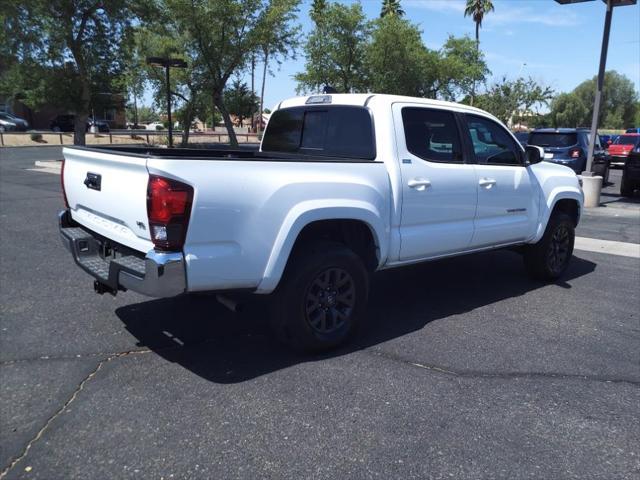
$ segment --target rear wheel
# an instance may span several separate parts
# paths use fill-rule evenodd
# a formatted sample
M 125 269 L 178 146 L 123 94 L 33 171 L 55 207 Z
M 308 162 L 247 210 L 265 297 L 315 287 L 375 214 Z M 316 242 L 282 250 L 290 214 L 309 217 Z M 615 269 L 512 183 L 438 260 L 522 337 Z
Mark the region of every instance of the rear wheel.
M 543 237 L 535 244 L 526 246 L 524 254 L 525 267 L 530 275 L 534 278 L 542 280 L 554 280 L 560 277 L 568 267 L 573 251 L 575 239 L 575 228 L 573 220 L 569 215 L 562 213 L 553 213 L 548 223 Z
M 340 243 L 321 241 L 300 248 L 292 255 L 280 285 L 273 296 L 271 304 L 272 325 L 278 338 L 298 351 L 316 352 L 332 349 L 347 341 L 353 334 L 360 322 L 366 307 L 368 292 L 368 274 L 361 259 L 352 251 Z

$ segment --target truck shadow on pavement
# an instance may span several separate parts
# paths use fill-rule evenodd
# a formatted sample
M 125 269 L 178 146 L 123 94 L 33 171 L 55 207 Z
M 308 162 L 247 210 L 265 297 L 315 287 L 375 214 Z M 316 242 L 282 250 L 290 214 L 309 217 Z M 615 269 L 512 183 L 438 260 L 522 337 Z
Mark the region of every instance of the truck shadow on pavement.
M 153 300 L 117 308 L 116 313 L 130 333 L 137 338 L 139 347 L 147 347 L 169 361 L 174 362 L 207 380 L 219 383 L 233 383 L 242 382 L 295 364 L 343 355 L 403 336 L 421 329 L 431 322 L 469 311 L 504 300 L 522 296 L 545 285 L 532 280 L 526 275 L 519 255 L 509 251 L 496 251 L 433 262 L 377 273 L 373 279 L 368 311 L 364 326 L 350 345 L 324 355 L 306 356 L 292 352 L 272 338 L 268 326 L 265 301 L 252 302 L 241 314 L 232 313 L 216 301 L 214 296 L 183 295 L 175 298 Z M 571 289 L 570 281 L 595 271 L 596 264 L 575 256 L 562 281 L 555 284 L 563 288 Z

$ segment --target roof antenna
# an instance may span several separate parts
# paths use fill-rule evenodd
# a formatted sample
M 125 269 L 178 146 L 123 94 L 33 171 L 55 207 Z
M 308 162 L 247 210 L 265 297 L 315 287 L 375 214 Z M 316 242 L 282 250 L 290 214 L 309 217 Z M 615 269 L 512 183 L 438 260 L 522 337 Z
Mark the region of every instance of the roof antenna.
M 325 85 L 323 89 L 323 93 L 326 94 L 334 94 L 338 93 L 337 91 L 334 87 L 327 85 Z

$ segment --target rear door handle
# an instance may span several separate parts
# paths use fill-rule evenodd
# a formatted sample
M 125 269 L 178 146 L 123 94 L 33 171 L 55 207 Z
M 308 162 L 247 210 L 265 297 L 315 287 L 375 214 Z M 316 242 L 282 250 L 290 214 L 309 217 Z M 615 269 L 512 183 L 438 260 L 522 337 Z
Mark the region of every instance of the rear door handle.
M 480 186 L 488 189 L 489 188 L 493 187 L 497 183 L 495 179 L 487 178 L 482 178 L 481 180 L 480 178 L 479 184 Z
M 415 178 L 408 181 L 408 186 L 418 191 L 423 191 L 427 188 L 431 186 L 431 182 L 429 180 L 422 178 Z

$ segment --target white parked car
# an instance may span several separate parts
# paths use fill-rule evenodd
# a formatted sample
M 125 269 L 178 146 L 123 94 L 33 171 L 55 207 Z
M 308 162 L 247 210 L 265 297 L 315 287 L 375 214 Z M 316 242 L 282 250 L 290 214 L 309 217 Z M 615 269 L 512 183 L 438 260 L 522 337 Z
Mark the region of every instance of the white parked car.
M 154 130 L 152 131 L 161 130 L 165 130 L 166 128 L 163 123 L 157 122 L 154 122 L 147 124 L 145 127 L 146 130 Z
M 62 239 L 78 265 L 95 278 L 95 289 L 100 293 L 129 289 L 152 296 L 163 297 L 193 292 L 214 291 L 231 297 L 238 292 L 272 295 L 272 323 L 280 337 L 299 349 L 318 350 L 334 347 L 348 339 L 364 316 L 371 274 L 377 270 L 497 248 L 520 246 L 527 271 L 538 279 L 557 279 L 566 269 L 572 256 L 575 228 L 582 212 L 583 196 L 576 173 L 564 166 L 543 162 L 540 146 L 523 148 L 505 126 L 486 112 L 464 105 L 417 98 L 382 95 L 338 94 L 294 98 L 281 102 L 269 120 L 259 151 L 219 149 L 108 148 L 64 147 L 63 183 L 67 207 L 59 216 Z

